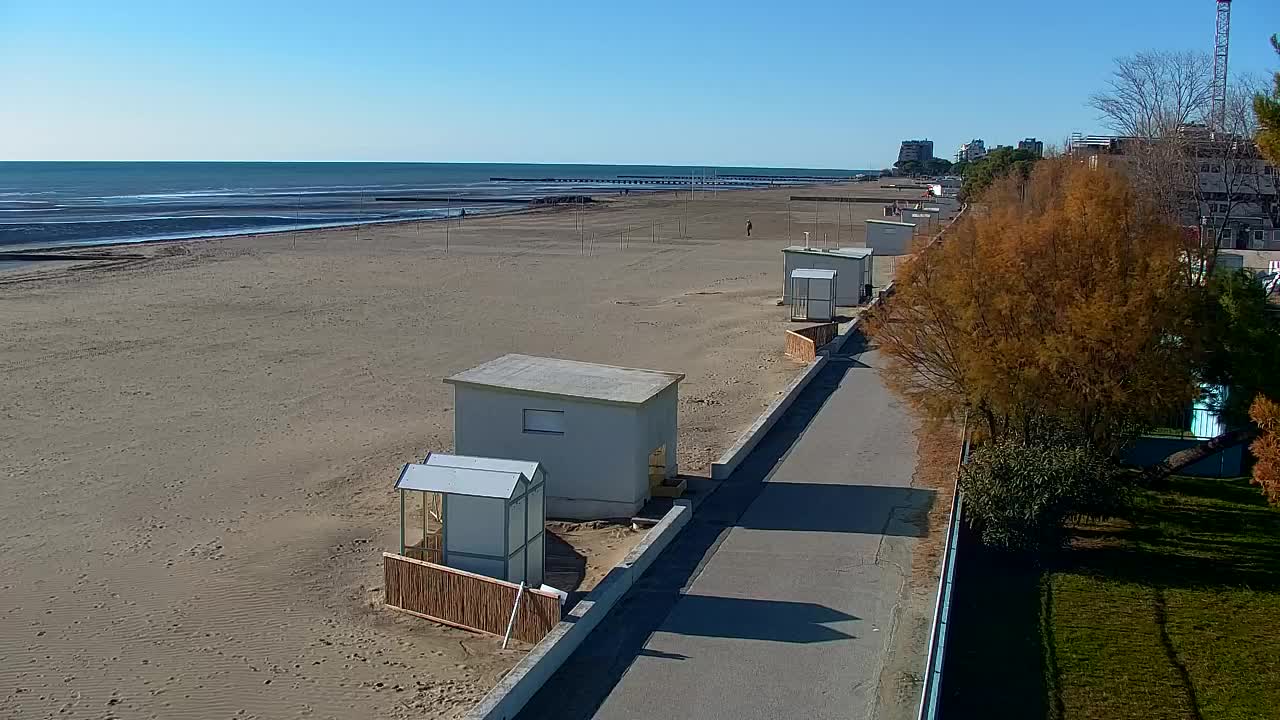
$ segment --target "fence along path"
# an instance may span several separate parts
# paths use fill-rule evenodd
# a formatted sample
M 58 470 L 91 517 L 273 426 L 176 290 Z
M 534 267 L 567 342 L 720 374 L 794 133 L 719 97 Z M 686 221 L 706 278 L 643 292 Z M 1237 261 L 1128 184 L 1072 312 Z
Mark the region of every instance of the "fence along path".
M 506 632 L 519 589 L 515 584 L 391 553 L 383 552 L 385 603 L 392 608 L 446 624 L 501 636 Z M 537 643 L 560 621 L 561 608 L 558 596 L 526 587 L 522 595 L 511 636 L 527 643 Z

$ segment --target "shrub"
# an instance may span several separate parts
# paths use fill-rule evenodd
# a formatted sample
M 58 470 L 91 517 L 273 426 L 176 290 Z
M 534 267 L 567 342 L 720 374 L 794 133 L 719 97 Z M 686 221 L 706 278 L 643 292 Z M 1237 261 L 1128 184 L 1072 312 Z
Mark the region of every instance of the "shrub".
M 960 486 L 965 495 L 966 515 L 971 526 L 978 531 L 984 544 L 1005 550 L 1028 551 L 1055 546 L 1061 542 L 1064 522 L 1075 517 L 1103 517 L 1113 515 L 1124 505 L 1126 487 L 1116 466 L 1105 456 L 1085 445 L 1037 445 L 1008 442 L 997 442 L 976 448 L 961 472 Z
M 1258 425 L 1261 435 L 1249 446 L 1256 460 L 1253 470 L 1252 482 L 1260 486 L 1269 503 L 1280 505 L 1280 404 L 1262 395 L 1257 395 L 1250 408 L 1250 417 Z

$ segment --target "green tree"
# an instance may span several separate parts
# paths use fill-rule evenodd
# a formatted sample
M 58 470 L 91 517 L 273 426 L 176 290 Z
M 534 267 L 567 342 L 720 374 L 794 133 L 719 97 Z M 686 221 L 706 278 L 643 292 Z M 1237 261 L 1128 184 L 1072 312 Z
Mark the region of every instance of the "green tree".
M 1157 483 L 1182 469 L 1227 449 L 1254 439 L 1258 434 L 1261 423 L 1250 412 L 1250 407 L 1264 396 L 1280 397 L 1280 373 L 1276 373 L 1276 358 L 1280 357 L 1280 322 L 1268 308 L 1266 289 L 1257 278 L 1245 270 L 1214 273 L 1202 288 L 1192 287 L 1194 309 L 1189 327 L 1182 337 L 1193 353 L 1196 376 L 1202 384 L 1228 388 L 1227 399 L 1216 408 L 1230 429 L 1221 435 L 1172 454 L 1144 471 L 1144 482 Z
M 947 174 L 951 171 L 952 163 L 946 159 L 940 158 L 931 158 L 925 165 L 927 174 L 932 175 L 942 175 Z
M 982 158 L 966 165 L 961 192 L 962 197 L 966 199 L 976 199 L 989 187 L 999 179 L 1011 175 L 1024 184 L 1030 176 L 1033 167 L 1040 158 L 1029 150 L 1009 148 L 999 148 L 990 152 Z
M 939 175 L 948 173 L 953 165 L 949 161 L 939 158 L 932 158 L 925 161 L 898 161 L 894 165 L 898 173 L 911 176 L 924 175 Z
M 1280 72 L 1276 72 L 1274 79 L 1274 85 L 1269 96 L 1260 92 L 1254 96 L 1253 107 L 1258 122 L 1257 143 L 1261 152 L 1272 164 L 1280 165 Z M 1280 36 L 1272 35 L 1271 42 L 1273 47 L 1280 55 Z
M 1276 370 L 1280 357 L 1280 320 L 1269 310 L 1266 288 L 1250 271 L 1242 270 L 1215 272 L 1196 296 L 1195 330 L 1189 334 L 1196 357 L 1197 373 L 1204 384 L 1228 387 L 1227 401 L 1218 409 L 1229 425 L 1247 424 L 1249 407 L 1258 393 L 1280 398 L 1280 373 Z
M 919 161 L 911 160 L 900 161 L 894 162 L 894 167 L 898 174 L 903 175 L 912 176 L 917 175 L 922 173 L 922 166 Z

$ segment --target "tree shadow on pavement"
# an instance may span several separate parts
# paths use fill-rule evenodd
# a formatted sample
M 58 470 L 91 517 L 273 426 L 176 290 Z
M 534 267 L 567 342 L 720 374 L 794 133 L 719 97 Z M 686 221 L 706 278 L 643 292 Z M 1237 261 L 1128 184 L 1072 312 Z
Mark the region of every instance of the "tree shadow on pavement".
M 758 530 L 813 532 L 859 533 L 896 536 L 923 537 L 927 535 L 927 524 L 923 521 L 935 497 L 935 491 L 908 487 L 779 482 L 769 482 L 759 495 L 764 510 L 747 512 L 736 524 L 740 527 Z M 920 523 L 893 522 L 892 510 L 900 508 L 920 516 Z M 886 523 L 885 515 L 890 513 L 890 522 Z
M 827 625 L 834 623 L 857 621 L 855 616 L 815 603 L 736 598 L 686 594 L 680 598 L 662 626 L 661 632 L 674 634 L 808 644 L 847 639 L 855 636 Z

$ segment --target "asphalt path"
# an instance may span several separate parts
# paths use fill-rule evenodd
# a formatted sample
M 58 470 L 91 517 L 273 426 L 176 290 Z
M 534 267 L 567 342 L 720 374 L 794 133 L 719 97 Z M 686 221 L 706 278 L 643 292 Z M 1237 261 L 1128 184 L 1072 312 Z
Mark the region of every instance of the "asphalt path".
M 786 718 L 871 718 L 914 543 L 924 531 L 923 512 L 933 500 L 932 492 L 910 487 L 916 457 L 912 423 L 905 408 L 887 391 L 874 367 L 878 357 L 854 334 L 735 473 L 698 506 L 689 525 L 525 708 L 519 718 L 600 718 L 610 720 L 685 718 L 740 720 Z

